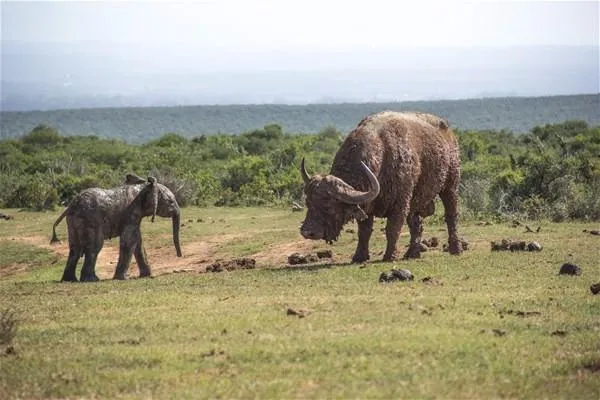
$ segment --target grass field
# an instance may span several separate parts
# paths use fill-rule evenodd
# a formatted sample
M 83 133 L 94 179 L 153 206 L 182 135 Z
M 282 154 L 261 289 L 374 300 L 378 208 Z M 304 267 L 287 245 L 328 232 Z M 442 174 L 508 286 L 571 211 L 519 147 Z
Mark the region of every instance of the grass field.
M 63 244 L 49 246 L 52 223 L 59 213 L 35 213 L 1 210 L 15 219 L 0 222 L 0 310 L 13 309 L 20 324 L 10 352 L 0 345 L 0 398 L 174 398 L 432 398 L 448 399 L 533 398 L 600 399 L 600 295 L 591 295 L 589 285 L 600 281 L 600 237 L 581 232 L 585 229 L 597 229 L 597 224 L 532 222 L 541 232 L 524 234 L 524 228 L 504 223 L 485 225 L 473 222 L 460 225 L 461 234 L 470 241 L 470 249 L 457 258 L 434 248 L 417 260 L 379 263 L 386 242 L 378 220 L 371 244 L 372 262 L 363 265 L 349 264 L 357 236 L 347 230 L 333 246 L 301 239 L 297 227 L 305 214 L 279 209 L 249 208 L 187 208 L 183 210 L 182 246 L 185 257 L 177 258 L 170 239 L 170 221 L 161 219 L 141 226 L 155 278 L 109 281 L 116 263 L 118 240 L 107 241 L 98 262 L 99 284 L 59 284 L 67 253 L 65 222 L 58 228 Z M 543 246 L 542 252 L 490 252 L 490 241 L 504 238 L 538 240 Z M 207 264 L 246 256 L 256 259 L 256 269 L 214 273 L 204 273 Z M 287 266 L 287 256 L 296 251 L 310 252 L 331 248 L 333 259 L 306 266 Z M 394 267 L 410 269 L 416 280 L 408 282 L 378 283 L 379 274 Z M 559 267 L 568 260 L 582 267 L 581 276 L 558 276 Z M 443 225 L 426 223 L 425 236 L 447 238 Z M 288 308 L 304 313 L 304 317 L 287 313 Z M 130 277 L 138 275 L 136 265 L 131 266 Z M 407 235 L 401 236 L 401 247 L 408 243 Z M 421 282 L 427 276 L 436 278 L 428 283 Z M 344 229 L 357 231 L 351 223 Z

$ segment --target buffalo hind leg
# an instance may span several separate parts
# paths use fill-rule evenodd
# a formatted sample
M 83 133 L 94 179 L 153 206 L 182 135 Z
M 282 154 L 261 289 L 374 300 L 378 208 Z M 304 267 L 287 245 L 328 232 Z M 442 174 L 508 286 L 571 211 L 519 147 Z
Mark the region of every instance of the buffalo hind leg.
M 460 254 L 462 251 L 461 243 L 457 232 L 458 208 L 458 200 L 457 191 L 453 190 L 447 190 L 439 194 L 445 209 L 445 221 L 447 225 L 448 235 L 448 250 L 450 254 Z
M 139 243 L 135 247 L 134 255 L 139 269 L 139 274 L 140 278 L 145 277 L 151 277 L 151 269 L 149 263 L 148 265 L 147 256 L 143 244 L 141 233 L 138 228 Z
M 76 269 L 78 261 L 81 255 L 81 249 L 77 247 L 71 247 L 69 251 L 68 259 L 60 282 L 77 282 L 76 273 Z
M 399 214 L 395 214 L 387 217 L 387 221 L 385 230 L 386 234 L 387 244 L 385 253 L 383 257 L 383 261 L 394 261 L 397 257 L 397 243 L 399 238 L 403 223 L 406 219 L 406 212 L 404 212 Z
M 358 242 L 357 247 L 355 253 L 352 258 L 352 263 L 359 263 L 367 261 L 370 257 L 369 250 L 369 243 L 370 239 L 373 229 L 373 225 L 374 219 L 373 215 L 369 215 L 366 219 L 358 222 Z
M 423 219 L 418 212 L 411 212 L 407 220 L 410 230 L 410 243 L 408 249 L 404 255 L 404 259 L 420 258 L 421 248 L 421 241 L 423 229 L 422 223 Z

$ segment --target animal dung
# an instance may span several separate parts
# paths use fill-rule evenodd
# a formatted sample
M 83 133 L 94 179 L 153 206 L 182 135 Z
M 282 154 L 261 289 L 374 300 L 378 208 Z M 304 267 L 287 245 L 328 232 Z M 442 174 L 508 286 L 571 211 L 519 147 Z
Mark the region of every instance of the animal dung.
M 429 239 L 424 239 L 420 242 L 429 248 L 433 248 L 438 247 L 439 243 L 439 239 L 437 237 L 433 237 Z
M 409 270 L 401 269 L 392 269 L 389 274 L 385 272 L 380 273 L 379 282 L 383 283 L 397 281 L 397 280 L 402 281 L 410 281 L 414 280 L 414 276 Z
M 231 271 L 239 269 L 254 269 L 256 265 L 256 260 L 251 258 L 237 258 L 232 260 L 226 261 L 218 261 L 206 267 L 206 272 L 214 272 Z
M 299 309 L 287 308 L 286 313 L 286 315 L 293 316 L 298 316 L 298 318 L 303 318 L 309 315 L 312 312 L 309 310 L 303 309 Z
M 8 220 L 15 219 L 11 216 L 6 214 L 4 214 L 0 212 L 0 219 Z
M 319 259 L 328 258 L 332 258 L 333 256 L 333 254 L 331 250 L 328 249 L 326 250 L 317 251 L 316 254 Z
M 600 230 L 590 230 L 584 229 L 583 231 L 584 233 L 588 233 L 592 235 L 600 236 Z
M 305 264 L 309 263 L 316 262 L 319 260 L 319 256 L 312 254 L 308 254 L 294 253 L 289 256 L 288 257 L 288 264 L 292 265 Z
M 599 283 L 593 284 L 590 286 L 590 290 L 594 296 L 599 293 L 600 293 L 600 281 Z
M 539 242 L 535 241 L 530 242 L 519 240 L 503 239 L 498 242 L 494 241 L 490 242 L 491 247 L 491 251 L 509 251 L 513 252 L 518 251 L 541 251 L 543 247 Z
M 581 271 L 580 267 L 574 264 L 570 263 L 566 263 L 561 266 L 561 267 L 559 271 L 559 275 L 581 275 Z

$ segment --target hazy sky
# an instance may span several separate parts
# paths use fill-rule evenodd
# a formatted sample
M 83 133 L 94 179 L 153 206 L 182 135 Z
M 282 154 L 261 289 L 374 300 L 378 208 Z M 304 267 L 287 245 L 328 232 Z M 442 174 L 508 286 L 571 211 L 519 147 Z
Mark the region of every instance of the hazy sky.
M 210 48 L 228 50 L 264 51 L 281 50 L 350 50 L 360 48 L 388 49 L 425 46 L 568 45 L 598 45 L 600 34 L 599 24 L 600 2 L 565 2 L 515 1 L 511 2 L 467 1 L 331 0 L 206 0 L 167 2 L 152 1 L 88 2 L 35 2 L 23 1 L 1 2 L 2 40 L 39 41 L 93 41 L 129 43 L 136 42 L 149 47 L 180 44 L 189 49 Z

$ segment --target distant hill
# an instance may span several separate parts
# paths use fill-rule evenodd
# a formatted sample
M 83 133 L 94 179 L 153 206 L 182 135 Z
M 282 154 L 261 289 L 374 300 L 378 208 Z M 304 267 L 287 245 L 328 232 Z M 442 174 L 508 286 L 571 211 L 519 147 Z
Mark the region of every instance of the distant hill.
M 31 131 L 36 125 L 43 123 L 57 128 L 62 135 L 95 135 L 100 137 L 121 139 L 133 143 L 144 142 L 158 137 L 168 132 L 173 132 L 189 137 L 219 133 L 239 133 L 262 127 L 269 123 L 277 123 L 283 126 L 285 133 L 315 133 L 327 126 L 334 126 L 347 134 L 363 117 L 371 113 L 387 109 L 431 112 L 447 118 L 452 126 L 465 130 L 507 130 L 518 133 L 526 132 L 535 126 L 572 120 L 582 120 L 593 125 L 600 125 L 600 94 L 593 94 L 540 97 L 515 97 L 383 103 L 360 103 L 289 105 L 268 104 L 258 105 L 230 105 L 130 108 L 106 108 L 16 112 L 0 112 L 0 139 L 18 137 Z

